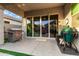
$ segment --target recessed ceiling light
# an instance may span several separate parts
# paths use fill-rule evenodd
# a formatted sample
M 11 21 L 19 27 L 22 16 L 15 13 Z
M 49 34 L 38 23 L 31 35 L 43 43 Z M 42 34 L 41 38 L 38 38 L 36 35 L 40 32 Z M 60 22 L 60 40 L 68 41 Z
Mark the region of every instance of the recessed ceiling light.
M 24 7 L 25 5 L 23 2 L 22 6 Z
M 21 7 L 21 5 L 19 4 L 16 6 Z

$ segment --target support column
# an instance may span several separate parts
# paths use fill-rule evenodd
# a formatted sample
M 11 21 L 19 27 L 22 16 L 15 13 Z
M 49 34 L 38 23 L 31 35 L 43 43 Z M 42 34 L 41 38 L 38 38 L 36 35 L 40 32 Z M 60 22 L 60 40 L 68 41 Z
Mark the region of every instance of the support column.
M 4 9 L 0 6 L 0 44 L 4 44 L 4 25 L 3 14 Z
M 50 39 L 50 13 L 48 16 L 48 36 Z
M 26 30 L 27 26 L 26 25 L 26 18 L 23 18 L 22 21 L 22 30 L 23 32 L 22 39 L 26 38 L 27 33 Z
M 32 16 L 32 37 L 34 37 L 34 26 L 33 21 L 34 23 L 34 18 Z
M 42 37 L 42 27 L 41 22 L 42 24 L 42 19 L 40 15 L 40 37 Z

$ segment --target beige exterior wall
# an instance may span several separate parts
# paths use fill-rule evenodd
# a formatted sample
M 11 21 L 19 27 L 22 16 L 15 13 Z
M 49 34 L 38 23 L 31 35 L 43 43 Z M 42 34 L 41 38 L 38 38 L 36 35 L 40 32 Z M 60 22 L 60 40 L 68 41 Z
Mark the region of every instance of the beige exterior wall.
M 79 13 L 73 16 L 72 17 L 72 26 L 77 28 L 79 32 Z
M 79 33 L 79 20 L 78 19 L 79 15 L 78 17 L 79 14 L 78 14 L 72 17 L 72 26 L 76 28 L 78 31 Z M 75 43 L 78 49 L 79 52 L 79 36 L 78 39 L 75 40 Z
M 4 42 L 4 25 L 3 14 L 3 10 L 0 6 L 0 44 L 3 44 Z
M 66 4 L 64 7 L 64 17 L 65 19 L 64 20 L 66 21 L 67 18 L 69 21 L 68 25 L 71 27 L 72 27 L 72 17 L 70 7 L 71 9 L 71 4 Z M 66 24 L 67 23 L 65 23 L 65 24 Z

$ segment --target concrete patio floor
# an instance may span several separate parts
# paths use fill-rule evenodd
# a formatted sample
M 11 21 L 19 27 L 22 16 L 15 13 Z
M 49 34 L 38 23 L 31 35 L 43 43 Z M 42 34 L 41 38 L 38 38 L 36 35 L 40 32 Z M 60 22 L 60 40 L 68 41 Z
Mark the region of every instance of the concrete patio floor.
M 52 39 L 40 39 L 42 40 L 38 39 L 26 39 L 13 43 L 5 43 L 4 45 L 0 45 L 0 48 L 3 49 L 14 51 L 25 53 L 34 55 L 35 56 L 71 56 L 73 55 L 62 54 L 59 49 L 59 47 L 58 47 L 55 39 L 54 38 Z M 8 56 L 8 54 L 1 54 L 0 52 L 0 56 L 4 55 L 2 56 Z

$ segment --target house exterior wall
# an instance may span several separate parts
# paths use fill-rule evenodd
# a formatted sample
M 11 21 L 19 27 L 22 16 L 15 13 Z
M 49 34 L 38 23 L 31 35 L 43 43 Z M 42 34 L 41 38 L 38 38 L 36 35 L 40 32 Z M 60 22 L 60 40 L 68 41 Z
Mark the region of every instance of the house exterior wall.
M 3 44 L 4 42 L 4 25 L 3 14 L 3 10 L 1 6 L 0 8 L 0 44 Z
M 65 23 L 67 18 L 69 21 L 68 25 L 71 27 L 72 27 L 72 20 L 71 9 L 71 4 L 66 4 L 64 7 L 64 17 Z

